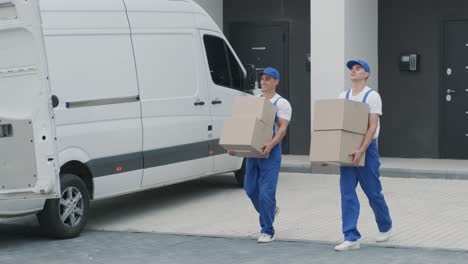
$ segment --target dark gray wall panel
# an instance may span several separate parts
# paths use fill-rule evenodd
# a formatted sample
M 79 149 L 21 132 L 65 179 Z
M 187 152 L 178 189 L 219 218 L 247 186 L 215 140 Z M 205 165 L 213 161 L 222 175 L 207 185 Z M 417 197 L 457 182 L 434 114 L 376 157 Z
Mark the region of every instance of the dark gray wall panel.
M 293 115 L 289 132 L 290 154 L 303 155 L 308 155 L 310 142 L 310 72 L 306 71 L 305 62 L 305 58 L 306 54 L 310 53 L 310 0 L 298 0 L 294 1 L 278 0 L 224 0 L 224 29 L 225 33 L 229 38 L 229 23 L 236 22 L 243 22 L 264 23 L 270 21 L 289 21 L 289 90 L 290 102 L 293 108 Z
M 442 64 L 442 23 L 444 19 L 463 18 L 468 19 L 468 0 L 379 0 L 379 92 L 382 96 L 383 106 L 382 128 L 379 143 L 381 156 L 392 157 L 429 158 L 439 158 L 440 112 L 440 95 Z M 421 54 L 420 71 L 415 73 L 402 72 L 398 71 L 398 60 L 400 53 L 415 52 Z

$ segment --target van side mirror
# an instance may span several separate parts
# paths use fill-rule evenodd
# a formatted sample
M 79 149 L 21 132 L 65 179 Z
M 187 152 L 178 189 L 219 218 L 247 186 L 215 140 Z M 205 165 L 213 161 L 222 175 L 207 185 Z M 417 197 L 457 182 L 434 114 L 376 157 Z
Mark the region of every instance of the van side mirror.
M 245 83 L 244 90 L 254 90 L 257 76 L 256 75 L 256 70 L 255 66 L 251 64 L 246 64 L 248 65 L 244 65 L 247 75 L 245 79 Z

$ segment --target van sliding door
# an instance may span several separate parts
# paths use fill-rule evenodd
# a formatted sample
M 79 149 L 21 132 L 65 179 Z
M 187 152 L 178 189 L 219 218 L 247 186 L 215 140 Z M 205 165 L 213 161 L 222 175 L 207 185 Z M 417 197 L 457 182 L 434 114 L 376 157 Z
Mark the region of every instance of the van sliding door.
M 138 75 L 142 111 L 144 172 L 142 186 L 155 186 L 169 184 L 207 175 L 210 171 L 209 130 L 211 123 L 207 90 L 203 85 L 202 71 L 198 66 L 199 47 L 190 3 L 179 1 L 152 1 L 133 0 L 125 1 L 131 29 Z

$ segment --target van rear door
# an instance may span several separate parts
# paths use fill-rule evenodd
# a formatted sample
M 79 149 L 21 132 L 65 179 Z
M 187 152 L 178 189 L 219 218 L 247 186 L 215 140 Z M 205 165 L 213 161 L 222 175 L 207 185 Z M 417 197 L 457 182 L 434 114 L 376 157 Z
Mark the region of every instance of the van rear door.
M 58 162 L 54 119 L 51 98 L 44 44 L 38 0 L 0 0 L 0 145 L 0 200 L 32 198 L 57 198 L 60 191 Z

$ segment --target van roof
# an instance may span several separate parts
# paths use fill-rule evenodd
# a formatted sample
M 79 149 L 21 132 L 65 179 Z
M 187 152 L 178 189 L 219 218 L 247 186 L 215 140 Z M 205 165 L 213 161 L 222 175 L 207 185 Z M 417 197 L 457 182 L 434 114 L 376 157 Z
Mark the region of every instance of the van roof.
M 88 11 L 92 12 L 97 11 L 124 11 L 126 8 L 128 11 L 141 12 L 159 12 L 182 13 L 192 13 L 196 16 L 197 26 L 199 28 L 221 32 L 218 26 L 205 10 L 192 0 L 97 0 L 40 0 L 40 8 L 42 12 L 63 12 L 84 11 Z

